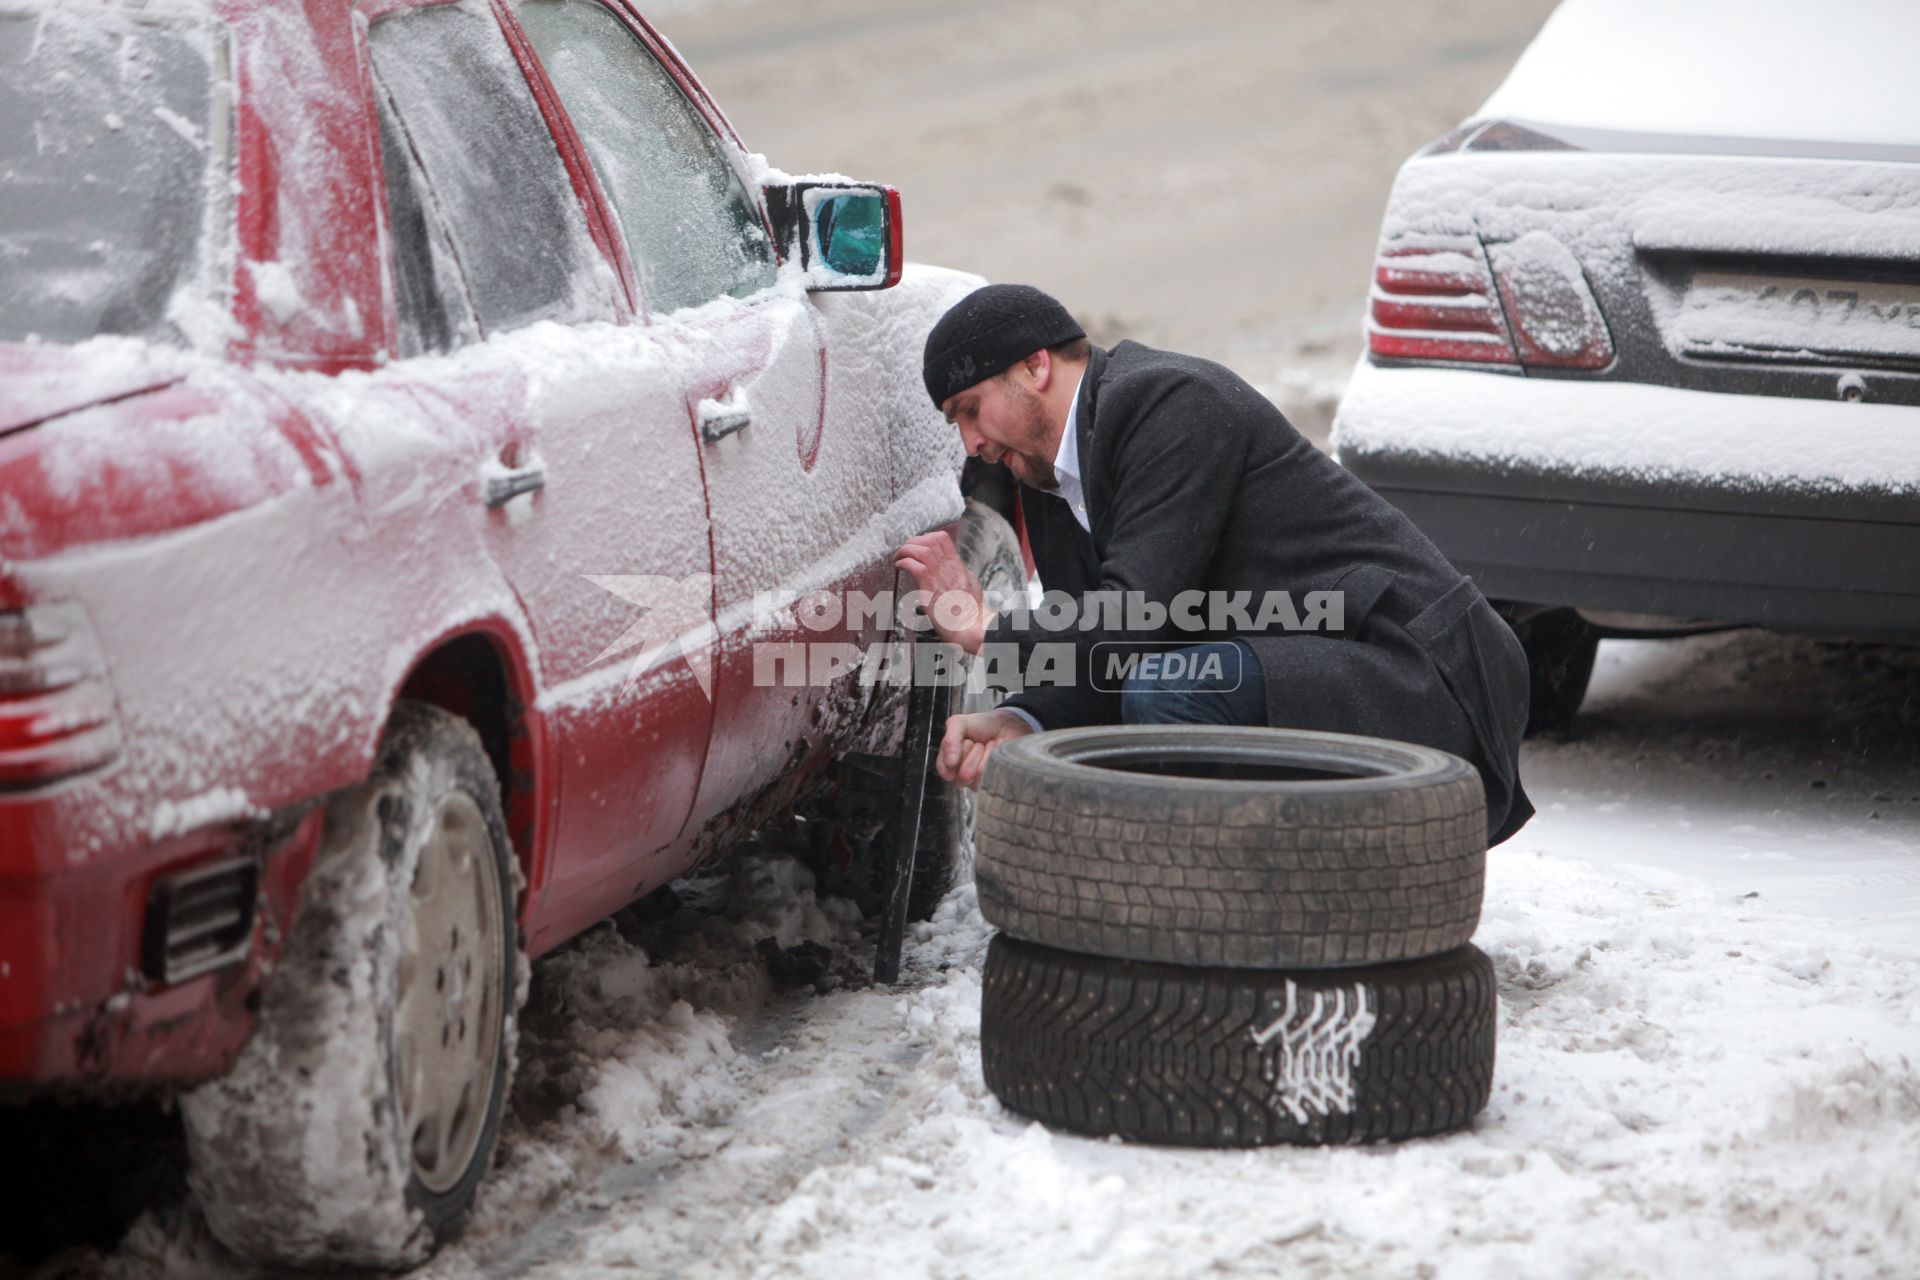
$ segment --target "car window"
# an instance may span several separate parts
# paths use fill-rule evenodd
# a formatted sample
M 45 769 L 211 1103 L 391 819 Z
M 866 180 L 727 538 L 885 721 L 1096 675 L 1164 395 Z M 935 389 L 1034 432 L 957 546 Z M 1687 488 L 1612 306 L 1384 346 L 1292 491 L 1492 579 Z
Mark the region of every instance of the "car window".
M 543 118 L 492 14 L 476 0 L 393 13 L 373 25 L 369 42 L 375 76 L 393 123 L 447 228 L 453 254 L 482 329 L 492 333 L 543 319 L 567 321 L 611 317 L 612 286 L 605 260 L 591 240 L 581 205 Z M 435 320 L 416 314 L 417 340 L 431 335 Z M 427 277 L 417 272 L 411 286 L 418 288 Z
M 776 264 L 755 203 L 732 168 L 720 143 L 669 73 L 619 17 L 595 0 L 523 0 L 517 12 L 586 148 L 615 214 L 650 303 L 663 312 L 696 305 L 724 295 L 743 297 L 771 285 Z
M 478 335 L 477 323 L 463 289 L 450 239 L 436 212 L 426 201 L 424 178 L 396 118 L 390 97 L 382 91 L 377 94 L 396 307 L 399 324 L 398 353 L 403 356 L 445 351 Z
M 181 313 L 226 303 L 214 278 L 226 242 L 230 120 L 226 85 L 228 56 L 223 33 L 207 21 L 176 13 L 149 15 L 102 7 L 73 12 L 50 6 L 0 12 L 0 300 L 0 338 L 74 341 L 106 333 L 182 340 Z

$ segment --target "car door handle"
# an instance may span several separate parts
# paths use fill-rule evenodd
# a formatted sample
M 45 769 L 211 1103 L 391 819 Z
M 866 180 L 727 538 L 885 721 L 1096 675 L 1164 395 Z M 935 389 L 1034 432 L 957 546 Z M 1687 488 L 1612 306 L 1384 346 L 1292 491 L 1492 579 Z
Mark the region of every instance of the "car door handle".
M 697 407 L 697 418 L 700 434 L 704 442 L 711 444 L 743 430 L 751 425 L 751 413 L 742 394 L 736 391 L 728 401 L 709 399 L 702 400 Z
M 542 489 L 548 476 L 543 462 L 534 462 L 527 465 L 495 471 L 486 477 L 485 502 L 488 509 L 501 507 L 515 497 Z

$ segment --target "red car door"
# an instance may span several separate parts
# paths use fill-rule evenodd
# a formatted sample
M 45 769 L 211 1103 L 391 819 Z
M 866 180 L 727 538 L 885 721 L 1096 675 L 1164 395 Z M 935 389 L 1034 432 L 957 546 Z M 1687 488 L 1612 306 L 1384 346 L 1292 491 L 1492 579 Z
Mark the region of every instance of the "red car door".
M 834 715 L 856 710 L 865 700 L 843 676 L 838 698 L 816 685 L 790 686 L 785 662 L 769 681 L 772 647 L 812 641 L 814 658 L 875 633 L 874 623 L 801 626 L 791 620 L 770 622 L 755 604 L 820 588 L 878 590 L 893 585 L 884 548 L 848 549 L 889 495 L 887 457 L 833 439 L 823 416 L 826 364 L 819 320 L 807 295 L 795 283 L 781 281 L 745 158 L 696 103 L 704 99 L 642 25 L 615 4 L 594 0 L 519 0 L 514 9 L 592 159 L 651 313 L 651 324 L 676 351 L 700 443 L 712 520 L 717 644 L 713 734 L 691 821 L 698 824 L 773 781 L 829 741 Z M 800 675 L 815 674 L 802 657 Z
M 393 372 L 435 422 L 481 437 L 473 485 L 447 503 L 484 506 L 482 546 L 505 572 L 526 611 L 537 642 L 541 714 L 558 780 L 558 808 L 535 945 L 601 917 L 667 876 L 646 859 L 679 836 L 697 788 L 712 717 L 702 670 L 683 656 L 678 636 L 691 631 L 699 649 L 711 617 L 711 552 L 701 468 L 676 370 L 655 335 L 642 325 L 613 323 L 620 279 L 590 236 L 587 213 L 498 22 L 483 0 L 399 12 L 372 23 L 370 45 L 382 134 L 403 355 Z

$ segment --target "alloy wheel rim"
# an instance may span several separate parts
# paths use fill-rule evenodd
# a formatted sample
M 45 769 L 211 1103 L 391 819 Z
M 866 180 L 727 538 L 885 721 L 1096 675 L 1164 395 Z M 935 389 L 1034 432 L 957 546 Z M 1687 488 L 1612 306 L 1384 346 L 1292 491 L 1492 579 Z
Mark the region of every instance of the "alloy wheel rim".
M 403 1133 L 409 1146 L 413 1173 L 430 1192 L 443 1195 L 462 1180 L 482 1141 L 496 1074 L 506 987 L 499 884 L 489 827 L 478 804 L 463 791 L 453 791 L 439 800 L 415 867 L 398 978 L 394 1029 L 396 1073 Z

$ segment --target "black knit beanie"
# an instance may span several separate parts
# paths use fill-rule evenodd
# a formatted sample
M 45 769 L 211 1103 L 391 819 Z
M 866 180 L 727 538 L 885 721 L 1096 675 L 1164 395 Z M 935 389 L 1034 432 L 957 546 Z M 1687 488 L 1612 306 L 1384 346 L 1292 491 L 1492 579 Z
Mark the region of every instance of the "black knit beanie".
M 948 310 L 929 333 L 923 356 L 923 378 L 936 408 L 957 393 L 1005 370 L 1038 350 L 1086 336 L 1083 329 L 1055 298 L 1029 285 L 992 284 L 973 291 Z

